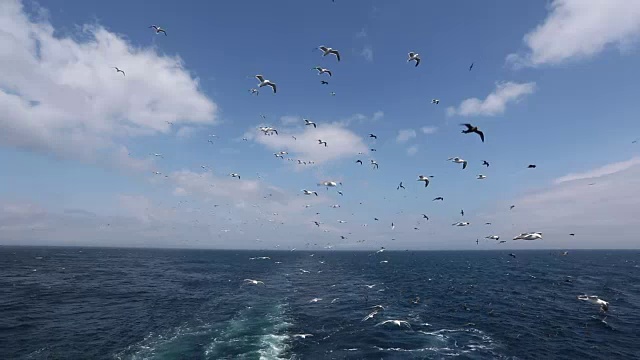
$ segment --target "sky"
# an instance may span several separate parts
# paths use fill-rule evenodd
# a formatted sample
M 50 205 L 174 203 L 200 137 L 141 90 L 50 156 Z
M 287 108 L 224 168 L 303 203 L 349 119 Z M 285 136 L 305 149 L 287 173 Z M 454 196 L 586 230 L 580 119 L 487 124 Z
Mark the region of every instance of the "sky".
M 0 245 L 44 245 L 264 249 L 422 249 L 426 250 L 493 249 L 640 248 L 631 226 L 637 225 L 640 206 L 640 138 L 637 93 L 640 3 L 617 0 L 554 0 L 546 2 L 491 1 L 491 6 L 480 2 L 389 1 L 202 1 L 183 3 L 165 0 L 155 2 L 51 0 L 45 2 L 7 0 L 0 3 Z M 254 96 L 249 90 L 257 87 L 256 73 L 277 84 L 277 94 L 265 86 Z M 533 231 L 543 232 L 543 241 L 511 241 L 517 234 Z M 461 122 L 477 125 L 485 134 L 485 143 L 475 134 L 461 134 Z M 341 51 L 341 61 L 321 53 L 321 44 Z M 457 156 L 469 161 L 466 170 L 446 159 Z M 410 51 L 420 54 L 420 66 L 406 62 Z M 278 135 L 263 135 L 259 126 L 276 127 Z M 335 189 L 317 185 L 324 181 L 340 182 Z M 418 175 L 434 176 L 426 189 Z M 317 66 L 332 70 L 332 77 L 312 69 Z M 153 24 L 163 27 L 168 36 L 148 28 Z M 484 238 L 497 234 L 506 244 Z M 305 126 L 303 119 L 313 120 L 318 127 Z M 302 194 L 303 189 L 317 191 L 319 196 Z M 469 226 L 451 226 L 458 221 L 470 222 Z M 284 150 L 283 159 L 273 155 Z

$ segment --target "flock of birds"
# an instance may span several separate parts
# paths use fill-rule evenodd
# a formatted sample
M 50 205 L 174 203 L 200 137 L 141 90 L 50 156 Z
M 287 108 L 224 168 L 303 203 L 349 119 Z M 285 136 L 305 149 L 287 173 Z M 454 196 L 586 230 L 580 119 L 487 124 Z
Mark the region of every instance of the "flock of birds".
M 277 94 L 277 87 L 276 82 L 269 80 L 264 75 L 258 74 L 254 77 L 259 81 L 255 88 L 248 89 L 251 95 L 259 95 L 262 88 L 269 87 L 273 94 Z M 609 303 L 594 295 L 580 295 L 577 299 L 598 305 L 603 313 L 609 310 Z M 476 126 L 469 123 L 463 123 L 462 134 L 476 134 L 483 144 L 485 141 L 485 133 Z M 333 56 L 339 64 L 341 60 L 341 54 L 339 50 L 324 45 L 316 48 L 322 52 L 322 57 Z M 542 232 L 526 232 L 513 237 L 512 240 L 518 240 L 533 241 L 542 239 Z M 375 326 L 390 325 L 401 327 L 411 327 L 407 321 L 396 319 L 389 319 L 381 322 Z M 263 136 L 280 136 L 276 127 L 264 125 L 257 129 Z M 413 62 L 417 68 L 422 60 L 418 53 L 411 51 L 408 55 L 407 63 Z M 323 186 L 328 189 L 342 186 L 341 182 L 329 180 L 320 182 L 317 186 Z M 468 161 L 459 157 L 450 157 L 448 161 L 461 165 L 462 169 L 467 169 Z M 384 310 L 383 306 L 377 305 L 362 321 L 371 319 Z M 333 76 L 332 70 L 319 66 L 311 68 L 320 75 Z M 431 180 L 434 176 L 421 174 L 417 176 L 417 181 L 423 182 L 426 189 L 429 185 Z M 167 31 L 156 24 L 148 27 L 158 34 L 163 34 L 167 37 Z M 244 285 L 265 285 L 263 281 L 252 279 L 244 279 Z M 331 139 L 317 139 L 317 146 L 331 147 Z M 312 127 L 316 129 L 321 125 L 309 119 L 303 119 L 305 127 Z M 300 190 L 304 196 L 320 196 L 317 191 L 306 189 Z M 485 239 L 494 240 L 501 244 L 507 241 L 501 240 L 499 235 L 488 235 Z M 452 224 L 452 226 L 465 227 L 471 224 L 467 221 L 459 221 Z M 274 154 L 276 158 L 284 159 L 288 151 L 281 151 Z M 298 164 L 313 164 L 314 160 L 307 160 L 297 159 Z M 376 160 L 370 159 L 370 166 L 374 169 L 378 169 L 379 165 Z M 126 77 L 126 72 L 118 67 L 114 67 L 115 71 Z M 229 173 L 229 177 L 241 179 L 241 175 L 237 173 Z M 481 180 L 487 179 L 486 175 L 478 174 L 476 179 Z M 405 189 L 404 182 L 400 182 L 396 190 Z M 440 104 L 440 99 L 432 99 L 431 104 L 436 105 Z M 437 196 L 432 201 L 444 201 L 443 196 Z M 371 132 L 368 137 L 375 140 L 379 137 Z M 481 166 L 489 167 L 490 163 L 484 159 Z M 537 168 L 536 164 L 529 164 L 526 168 L 533 169 Z M 313 223 L 318 227 L 323 223 L 315 219 Z M 422 219 L 429 221 L 428 214 L 422 214 Z M 296 337 L 304 338 L 312 334 L 300 334 Z M 468 67 L 469 72 L 474 68 L 474 62 Z M 363 165 L 363 161 L 359 158 L 355 163 Z M 317 302 L 323 299 L 315 298 L 309 302 Z M 328 85 L 329 81 L 321 80 L 321 84 Z M 334 246 L 329 244 L 325 248 L 330 250 Z M 341 240 L 347 239 L 346 235 L 340 235 Z M 395 224 L 391 222 L 391 230 L 395 229 Z M 383 252 L 386 248 L 382 247 L 377 253 Z M 162 154 L 151 154 L 157 157 L 162 157 Z M 334 208 L 339 208 L 340 204 L 330 206 Z M 268 257 L 252 258 L 268 260 Z M 337 191 L 340 196 L 345 194 L 341 191 Z M 343 220 L 338 220 L 339 223 L 347 223 Z M 464 210 L 459 213 L 464 217 Z M 516 258 L 515 254 L 511 253 L 510 256 Z M 335 96 L 335 92 L 331 92 L 331 96 Z M 161 175 L 156 170 L 154 174 Z M 516 207 L 511 204 L 510 209 Z M 412 301 L 419 301 L 418 297 Z M 384 260 L 380 263 L 389 263 Z M 484 223 L 489 226 L 492 223 Z M 567 255 L 566 251 L 561 255 Z M 247 137 L 242 139 L 248 141 Z M 475 239 L 477 245 L 479 240 Z M 267 118 L 262 114 L 263 119 Z M 372 152 L 377 150 L 372 148 Z M 289 158 L 290 161 L 296 161 Z M 230 230 L 221 230 L 227 232 Z

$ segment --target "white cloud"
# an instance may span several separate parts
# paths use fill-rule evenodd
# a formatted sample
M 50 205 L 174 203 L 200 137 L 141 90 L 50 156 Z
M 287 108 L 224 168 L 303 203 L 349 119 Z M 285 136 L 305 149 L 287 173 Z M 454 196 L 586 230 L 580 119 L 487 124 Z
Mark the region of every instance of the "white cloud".
M 355 36 L 357 39 L 362 38 L 366 38 L 368 36 L 367 32 L 365 28 L 362 28 L 360 31 L 355 34 Z
M 371 62 L 373 62 L 374 58 L 373 57 L 373 50 L 371 46 L 369 45 L 365 46 L 364 46 L 360 53 L 360 55 L 364 57 L 366 61 Z
M 507 103 L 521 101 L 524 96 L 532 94 L 536 90 L 536 86 L 535 82 L 523 83 L 506 82 L 506 83 L 496 83 L 496 89 L 483 100 L 476 98 L 470 98 L 463 101 L 458 108 L 452 107 L 447 108 L 447 116 L 457 115 L 464 116 L 493 116 L 505 113 Z
M 637 40 L 640 34 L 640 2 L 624 0 L 554 0 L 549 7 L 550 12 L 545 21 L 525 36 L 524 41 L 528 49 L 525 55 L 511 54 L 507 57 L 507 61 L 519 66 L 536 66 L 548 64 L 552 65 L 592 56 L 602 51 L 609 45 L 625 46 L 632 42 Z
M 180 127 L 176 133 L 176 137 L 183 140 L 191 138 L 197 131 L 198 130 L 194 127 L 188 126 L 182 126 L 184 127 Z
M 287 115 L 289 116 L 282 116 L 280 119 L 281 124 L 285 125 L 300 124 L 302 123 L 302 118 L 299 116 L 293 116 Z
M 628 169 L 636 165 L 640 164 L 640 157 L 635 157 L 629 160 L 606 165 L 602 167 L 586 172 L 582 173 L 575 173 L 569 174 L 559 178 L 554 181 L 557 185 L 558 184 L 565 182 L 575 181 L 589 179 L 593 179 L 617 173 Z
M 18 0 L 0 1 L 0 49 L 0 63 L 5 70 L 0 73 L 0 143 L 15 148 L 59 155 L 87 161 L 99 161 L 107 153 L 107 162 L 112 162 L 119 157 L 120 146 L 115 139 L 170 132 L 169 122 L 176 124 L 212 124 L 216 122 L 217 106 L 200 91 L 197 80 L 186 70 L 180 58 L 161 55 L 152 48 L 137 48 L 118 35 L 98 25 L 84 25 L 82 35 L 83 40 L 60 36 L 46 19 L 29 17 Z M 126 71 L 126 76 L 115 72 L 114 65 Z
M 427 126 L 425 126 L 421 128 L 421 131 L 425 134 L 429 135 L 430 134 L 435 134 L 433 133 L 437 132 L 437 127 Z
M 403 130 L 399 130 L 396 140 L 399 143 L 404 143 L 416 137 L 417 135 L 416 131 L 412 129 L 401 129 Z
M 340 123 L 319 123 L 317 128 L 310 127 L 306 127 L 301 130 L 295 130 L 289 131 L 285 129 L 279 129 L 279 135 L 264 135 L 255 131 L 246 135 L 251 139 L 275 151 L 288 151 L 292 158 L 307 161 L 313 161 L 317 164 L 320 164 L 356 155 L 360 152 L 366 152 L 368 149 L 362 138 L 351 131 Z M 319 139 L 327 142 L 327 147 L 323 146 L 318 143 Z
M 407 153 L 410 157 L 411 156 L 415 155 L 418 151 L 419 149 L 417 145 L 413 145 L 408 148 L 407 149 Z

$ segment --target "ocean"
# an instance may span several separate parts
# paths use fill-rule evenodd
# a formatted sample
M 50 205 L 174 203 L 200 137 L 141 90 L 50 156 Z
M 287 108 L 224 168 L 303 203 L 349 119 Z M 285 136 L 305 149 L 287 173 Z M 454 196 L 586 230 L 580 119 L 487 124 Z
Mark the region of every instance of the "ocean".
M 41 247 L 0 247 L 0 359 L 447 359 L 640 359 L 640 251 L 571 251 L 564 257 L 560 251 L 433 251 L 427 252 L 243 251 L 175 250 Z M 578 294 L 596 294 L 611 304 L 605 315 L 597 305 L 577 300 Z M 385 307 L 371 319 L 362 320 L 377 305 Z M 243 285 L 243 279 L 261 280 L 265 285 Z M 395 318 L 408 323 L 382 323 Z

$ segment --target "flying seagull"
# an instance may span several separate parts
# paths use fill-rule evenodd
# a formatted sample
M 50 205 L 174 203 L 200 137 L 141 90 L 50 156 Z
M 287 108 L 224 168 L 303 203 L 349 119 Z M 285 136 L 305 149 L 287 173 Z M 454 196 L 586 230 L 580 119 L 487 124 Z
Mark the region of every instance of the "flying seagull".
M 120 72 L 124 75 L 122 76 L 126 76 L 125 72 L 117 67 L 113 67 L 116 71 L 117 73 Z
M 329 54 L 335 55 L 337 59 L 338 63 L 340 60 L 340 55 L 338 50 L 333 49 L 329 47 L 324 46 L 320 46 L 319 49 L 323 52 L 323 56 L 325 56 Z
M 515 209 L 515 205 L 511 205 L 510 208 L 511 211 L 514 207 Z
M 605 312 L 608 311 L 609 305 L 610 304 L 606 301 L 601 299 L 597 296 L 593 295 L 580 295 L 576 298 L 583 301 L 587 301 L 600 306 L 601 311 Z
M 318 196 L 318 193 L 315 191 L 311 191 L 304 189 L 301 191 L 305 194 L 303 195 L 309 195 L 316 194 L 314 195 Z
M 408 54 L 409 58 L 408 58 L 407 62 L 414 61 L 416 61 L 415 66 L 416 67 L 418 66 L 421 60 L 419 54 L 413 52 L 409 52 Z
M 474 65 L 473 61 L 472 63 L 469 67 L 469 71 L 471 71 Z
M 483 160 L 483 164 L 481 165 L 488 167 L 489 167 L 490 163 L 485 160 Z
M 258 85 L 259 88 L 266 86 L 270 86 L 275 94 L 276 92 L 276 84 L 272 82 L 269 80 L 264 79 L 263 75 L 255 75 L 255 78 L 259 80 L 260 82 Z
M 455 163 L 461 164 L 463 165 L 462 168 L 465 169 L 467 165 L 467 161 L 458 157 L 452 157 L 454 158 L 449 158 L 448 161 L 451 161 Z
M 261 284 L 264 285 L 264 282 L 258 280 L 248 279 L 244 279 L 244 283 L 248 285 L 257 285 Z
M 443 197 L 437 197 L 432 200 L 433 201 L 437 201 L 438 200 L 443 201 L 444 200 Z
M 152 25 L 148 27 L 151 28 L 153 28 L 155 30 L 156 34 L 163 33 L 166 37 L 167 35 L 166 31 L 159 26 L 153 25 Z
M 321 84 L 328 85 L 329 83 L 327 81 L 321 80 Z
M 481 180 L 486 179 L 486 176 L 482 174 L 478 174 L 480 175 L 477 175 L 477 179 Z
M 259 90 L 254 88 L 248 90 L 252 95 L 255 94 L 256 96 L 259 95 Z
M 464 210 L 461 210 L 460 212 L 461 216 L 464 216 Z
M 501 238 L 497 235 L 490 235 L 492 236 L 487 236 L 484 238 L 494 240 L 498 240 Z
M 323 143 L 326 148 L 327 146 L 327 142 L 320 139 L 318 139 L 318 141 L 321 146 Z
M 378 163 L 374 160 L 370 160 L 372 166 L 376 169 L 380 168 L 379 167 Z
M 400 182 L 398 186 L 397 185 L 397 190 L 401 189 L 399 188 L 405 189 L 404 185 L 403 187 L 403 182 Z
M 330 76 L 332 76 L 332 72 L 328 69 L 317 66 L 318 67 L 314 67 L 313 69 L 318 71 L 318 75 L 320 75 L 324 73 L 326 73 Z
M 316 123 L 307 119 L 302 119 L 305 121 L 305 125 L 313 125 L 314 128 L 318 128 L 317 127 Z
M 438 99 L 432 99 L 432 104 L 437 104 L 435 105 L 439 104 L 440 100 Z
M 484 141 L 484 136 L 483 132 L 478 129 L 478 127 L 471 125 L 473 124 L 466 123 L 464 124 L 460 124 L 467 127 L 467 129 L 462 131 L 462 133 L 467 134 L 471 133 L 475 133 L 479 135 L 483 143 Z
M 409 322 L 402 320 L 386 320 L 382 322 L 375 325 L 375 326 L 379 326 L 387 324 L 393 324 L 398 326 L 399 327 L 405 326 L 410 328 L 411 327 L 409 323 Z
M 457 222 L 451 225 L 453 226 L 457 226 L 461 227 L 470 225 L 470 223 L 468 222 Z
M 231 177 L 240 179 L 241 178 L 239 174 L 235 173 L 230 173 L 229 176 L 231 176 Z
M 429 218 L 426 214 L 422 214 L 422 217 L 425 219 L 429 220 Z
M 363 164 L 362 160 L 358 160 L 360 159 L 356 160 L 356 163 L 359 163 L 361 166 Z
M 370 133 L 369 136 L 371 138 L 377 139 L 377 136 L 374 134 Z
M 542 239 L 542 233 L 540 232 L 534 232 L 530 233 L 523 233 L 513 238 L 513 240 L 535 240 Z
M 417 181 L 423 181 L 425 183 L 425 187 L 428 187 L 430 181 L 429 178 L 433 176 L 429 176 L 419 175 Z
M 538 166 L 534 164 L 530 164 L 529 166 L 528 164 L 528 168 L 535 168 Z

